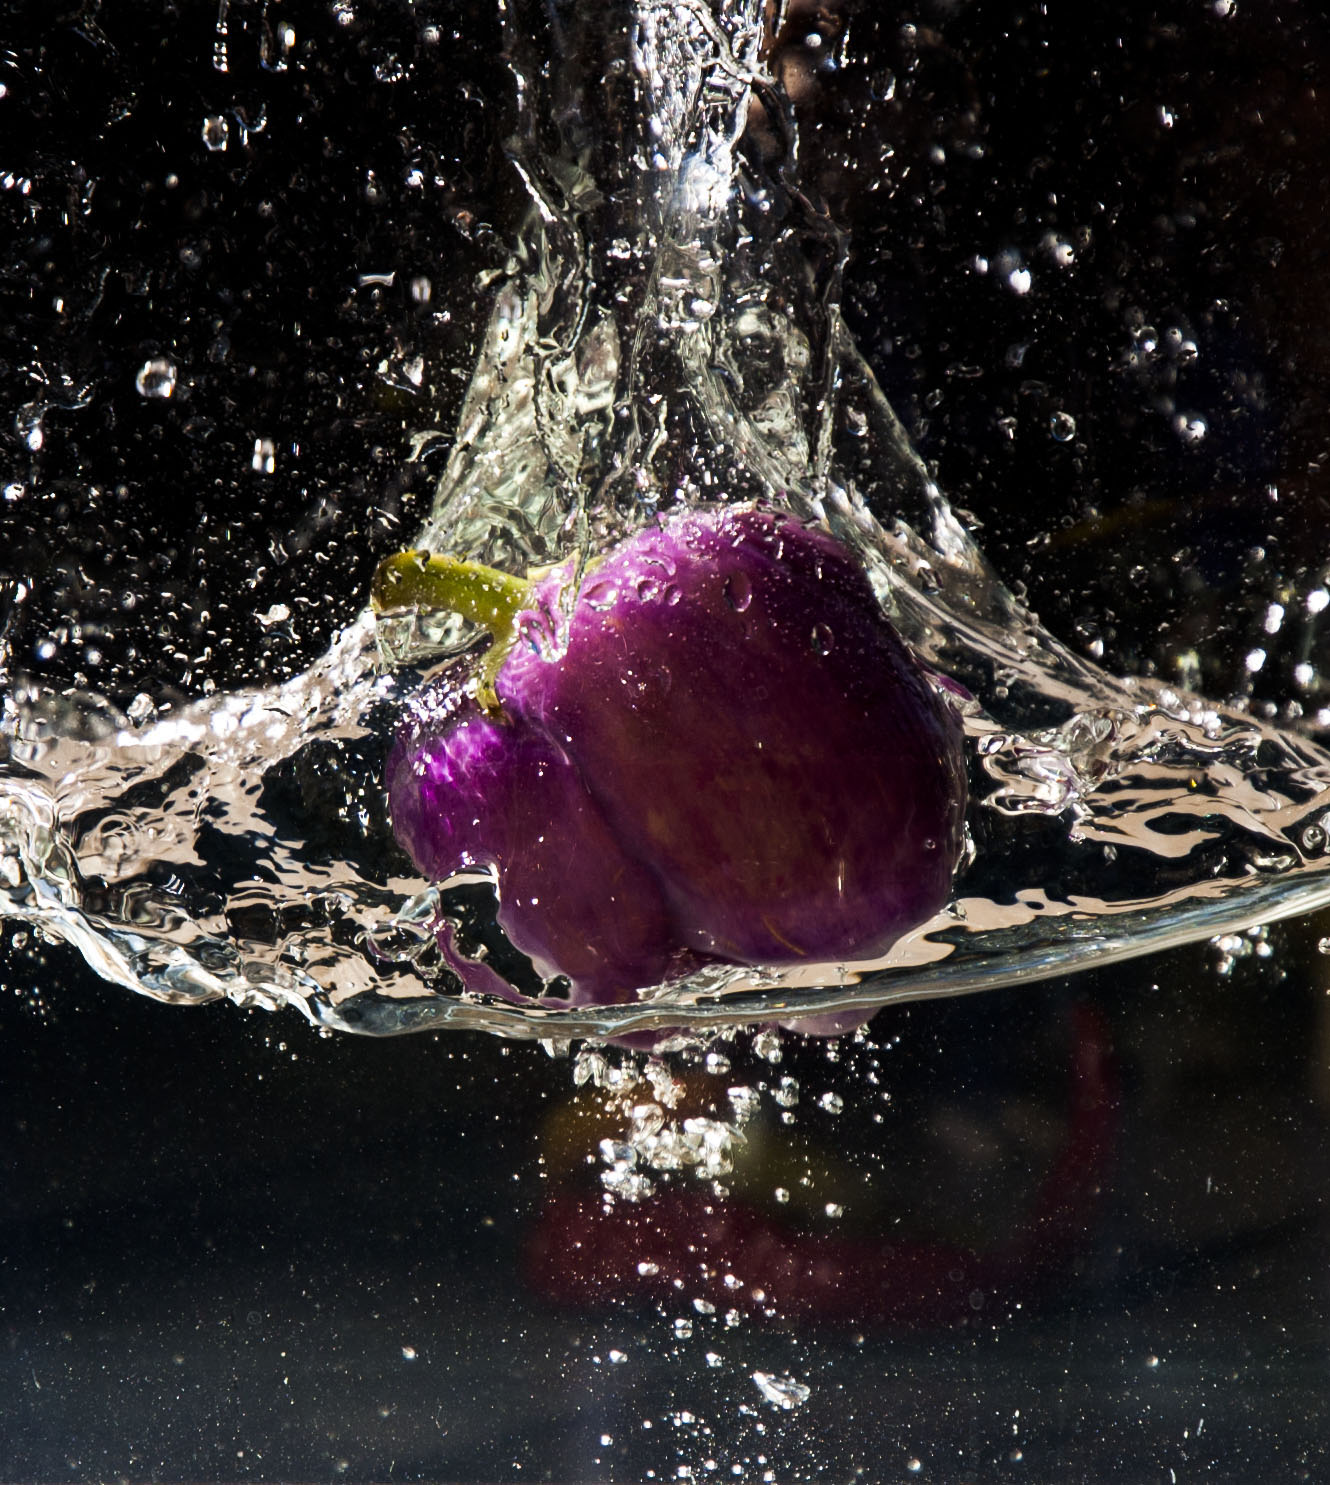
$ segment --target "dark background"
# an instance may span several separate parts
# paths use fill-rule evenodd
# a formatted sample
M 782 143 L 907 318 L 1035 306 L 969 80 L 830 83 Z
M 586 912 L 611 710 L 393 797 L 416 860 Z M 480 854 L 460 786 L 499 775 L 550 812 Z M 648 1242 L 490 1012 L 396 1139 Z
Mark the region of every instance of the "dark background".
M 1100 975 L 879 1014 L 867 1047 L 788 1043 L 779 1069 L 737 1046 L 730 1075 L 698 1084 L 702 1106 L 730 1083 L 798 1076 L 804 1095 L 787 1127 L 769 1100 L 730 1198 L 770 1248 L 809 1258 L 845 1239 L 884 1287 L 855 1314 L 855 1276 L 730 1327 L 626 1267 L 591 1303 L 570 1281 L 602 1120 L 562 1059 L 474 1035 L 376 1042 L 319 1036 L 291 1015 L 163 1008 L 96 981 L 71 951 L 9 934 L 0 1007 L 0 1475 L 7 1479 L 642 1479 L 715 1463 L 717 1478 L 838 1479 L 1326 1479 L 1326 969 L 1316 924 L 1276 929 L 1222 975 L 1209 945 Z M 222 73 L 213 5 L 12 6 L 0 22 L 0 591 L 9 666 L 130 701 L 295 674 L 360 607 L 372 564 L 410 530 L 442 465 L 488 300 L 478 276 L 502 266 L 524 207 L 502 149 L 512 92 L 488 6 L 230 3 Z M 806 171 L 853 234 L 846 314 L 891 397 L 993 560 L 1061 637 L 1119 671 L 1157 671 L 1313 726 L 1322 683 L 1292 675 L 1323 652 L 1304 597 L 1325 578 L 1330 312 L 1325 283 L 1330 31 L 1314 5 L 826 7 L 802 12 L 781 41 L 780 66 L 799 79 Z M 930 1314 L 882 1300 L 934 1256 L 982 1260 L 1026 1239 L 1022 1260 L 985 1294 Z M 1109 1147 L 1077 1147 L 1072 1069 L 1088 1035 L 1106 1050 Z M 1040 1193 L 1071 1176 L 1098 1190 L 1068 1244 L 1041 1246 Z M 798 1374 L 814 1394 L 789 1414 L 764 1406 L 751 1372 Z M 140 397 L 134 379 L 157 356 L 178 368 L 171 399 Z M 684 1179 L 657 1198 L 661 1226 L 686 1243 Z M 252 468 L 256 439 L 272 441 L 272 473 Z M 225 120 L 226 149 L 205 147 L 207 120 Z M 1262 626 L 1271 601 L 1289 612 L 1276 636 Z M 1270 658 L 1253 678 L 1242 658 L 1258 642 Z

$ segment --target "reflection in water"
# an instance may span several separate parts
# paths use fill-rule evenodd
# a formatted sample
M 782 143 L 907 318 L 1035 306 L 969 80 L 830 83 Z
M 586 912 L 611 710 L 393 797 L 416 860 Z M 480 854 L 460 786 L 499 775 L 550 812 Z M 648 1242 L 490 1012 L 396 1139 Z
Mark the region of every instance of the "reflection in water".
M 518 105 L 509 161 L 531 201 L 525 227 L 493 294 L 450 456 L 416 543 L 517 571 L 571 552 L 584 561 L 612 537 L 682 500 L 766 498 L 824 525 L 861 555 L 884 605 L 918 654 L 978 697 L 966 722 L 972 756 L 971 855 L 948 908 L 876 962 L 763 973 L 717 966 L 623 1008 L 561 1010 L 557 997 L 526 1006 L 460 994 L 431 931 L 437 912 L 520 988 L 531 989 L 530 971 L 493 936 L 493 900 L 484 881 L 421 888 L 386 831 L 380 785 L 383 750 L 401 703 L 424 670 L 470 643 L 451 619 L 359 617 L 306 672 L 278 686 L 206 695 L 162 712 L 146 697 L 123 711 L 85 687 L 65 689 L 15 676 L 5 702 L 0 832 L 5 910 L 75 944 L 101 975 L 163 1000 L 295 1006 L 322 1025 L 380 1034 L 448 1024 L 545 1039 L 777 1019 L 968 991 L 1117 959 L 1295 913 L 1329 900 L 1330 757 L 1306 738 L 1151 679 L 1111 677 L 1058 643 L 997 578 L 921 460 L 841 318 L 846 238 L 798 167 L 799 100 L 809 80 L 771 40 L 761 3 L 680 1 L 580 17 L 518 4 L 505 9 L 504 46 Z M 175 367 L 153 356 L 135 380 L 141 398 L 171 398 Z M 276 445 L 257 440 L 254 470 L 271 474 Z M 1004 266 L 1016 294 L 1029 290 L 1015 261 Z M 1055 441 L 1074 436 L 1072 419 L 1051 425 Z M 277 626 L 291 616 L 276 604 L 260 621 Z

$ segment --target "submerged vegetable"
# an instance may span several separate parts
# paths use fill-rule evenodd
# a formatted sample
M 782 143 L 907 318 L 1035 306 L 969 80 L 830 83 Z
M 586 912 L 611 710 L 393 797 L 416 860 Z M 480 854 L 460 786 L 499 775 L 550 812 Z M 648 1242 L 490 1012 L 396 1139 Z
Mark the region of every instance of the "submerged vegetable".
M 502 928 L 544 976 L 566 975 L 576 1002 L 610 1003 L 710 962 L 776 966 L 871 959 L 943 907 L 961 850 L 966 788 L 960 719 L 891 628 L 855 559 L 832 539 L 766 509 L 722 507 L 676 514 L 631 536 L 586 571 L 570 603 L 571 563 L 530 584 L 468 564 L 407 553 L 384 564 L 375 585 L 379 608 L 430 602 L 477 618 L 496 635 L 477 686 L 453 672 L 421 690 L 388 762 L 387 785 L 395 831 L 419 869 L 434 881 L 476 866 L 496 874 Z

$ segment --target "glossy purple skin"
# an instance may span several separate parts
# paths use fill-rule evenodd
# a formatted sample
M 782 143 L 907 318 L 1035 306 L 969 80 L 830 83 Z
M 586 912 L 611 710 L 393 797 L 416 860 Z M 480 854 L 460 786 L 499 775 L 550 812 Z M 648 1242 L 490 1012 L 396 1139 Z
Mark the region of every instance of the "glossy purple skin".
M 961 724 L 888 624 L 859 566 L 837 542 L 770 511 L 725 507 L 679 514 L 630 537 L 587 574 L 570 616 L 562 655 L 554 644 L 564 570 L 539 582 L 496 684 L 504 716 L 493 721 L 457 697 L 448 676 L 423 693 L 390 761 L 388 784 L 395 831 L 423 873 L 439 880 L 469 864 L 498 871 L 502 927 L 543 972 L 569 976 L 575 1001 L 613 1002 L 709 961 L 777 966 L 875 958 L 945 904 L 961 849 L 966 790 Z

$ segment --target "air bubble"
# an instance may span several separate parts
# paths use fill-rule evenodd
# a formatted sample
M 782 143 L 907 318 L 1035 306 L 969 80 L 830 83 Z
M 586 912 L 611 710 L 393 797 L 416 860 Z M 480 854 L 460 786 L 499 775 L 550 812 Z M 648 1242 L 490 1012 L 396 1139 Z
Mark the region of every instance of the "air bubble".
M 1056 411 L 1050 416 L 1049 423 L 1050 434 L 1055 441 L 1062 443 L 1070 441 L 1075 436 L 1077 424 L 1074 417 L 1063 411 Z
M 783 1051 L 781 1039 L 779 1033 L 768 1030 L 761 1032 L 754 1036 L 752 1044 L 753 1051 L 757 1056 L 770 1063 L 777 1064 L 782 1060 Z

